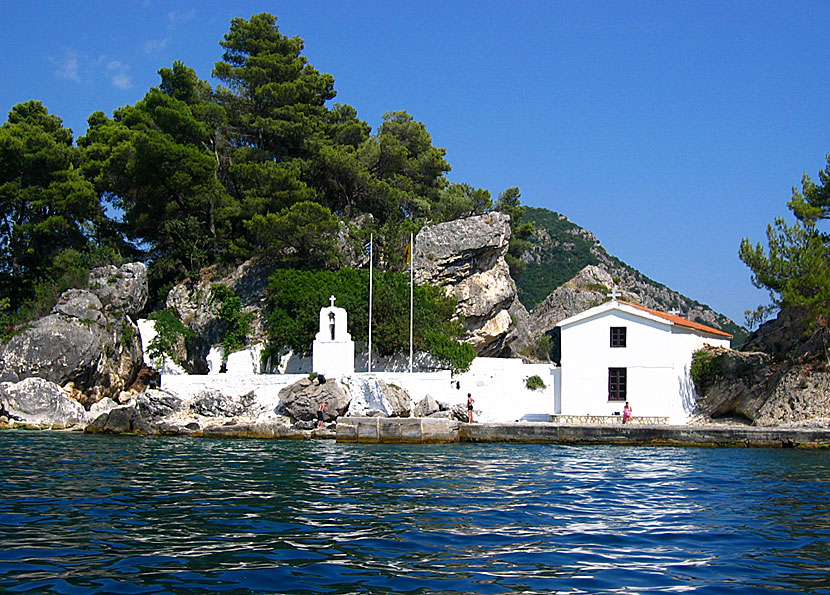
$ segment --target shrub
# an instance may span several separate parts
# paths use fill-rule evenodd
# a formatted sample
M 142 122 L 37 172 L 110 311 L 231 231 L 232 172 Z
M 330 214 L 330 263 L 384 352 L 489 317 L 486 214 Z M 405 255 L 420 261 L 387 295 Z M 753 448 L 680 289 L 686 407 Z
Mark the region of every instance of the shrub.
M 152 361 L 158 366 L 166 356 L 177 363 L 181 363 L 178 357 L 178 346 L 187 338 L 195 333 L 181 321 L 172 309 L 169 308 L 157 311 L 149 315 L 148 319 L 154 320 L 156 335 L 148 344 L 147 351 Z
M 693 353 L 690 373 L 696 390 L 699 394 L 703 394 L 711 386 L 715 383 L 722 373 L 721 362 L 717 355 L 707 350 L 701 349 Z
M 536 390 L 543 389 L 547 388 L 544 382 L 541 377 L 537 375 L 533 375 L 526 379 L 526 388 L 530 390 Z
M 211 288 L 211 302 L 217 309 L 216 313 L 221 321 L 225 323 L 226 327 L 221 339 L 221 343 L 223 347 L 223 364 L 226 363 L 228 354 L 243 349 L 247 344 L 247 340 L 253 318 L 253 313 L 242 313 L 242 299 L 232 290 L 222 284 L 213 284 Z

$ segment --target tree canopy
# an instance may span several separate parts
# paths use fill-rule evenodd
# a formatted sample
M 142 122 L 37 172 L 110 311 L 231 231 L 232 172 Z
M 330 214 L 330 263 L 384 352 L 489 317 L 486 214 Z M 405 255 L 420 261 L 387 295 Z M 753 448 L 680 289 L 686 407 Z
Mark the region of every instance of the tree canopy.
M 435 146 L 425 124 L 402 109 L 386 112 L 375 132 L 350 105 L 335 103 L 334 77 L 313 67 L 303 54 L 304 40 L 281 33 L 275 16 L 263 12 L 248 19 L 234 18 L 220 43 L 222 53 L 212 72 L 215 87 L 180 60 L 158 70 L 159 80 L 137 103 L 117 108 L 110 116 L 99 110 L 89 116 L 87 132 L 73 145 L 72 132 L 35 100 L 15 106 L 0 131 L 0 314 L 7 314 L 37 295 L 39 283 L 70 271 L 79 279 L 96 258 L 115 260 L 121 255 L 140 258 L 149 264 L 152 303 L 158 308 L 171 285 L 216 263 L 236 264 L 255 255 L 267 256 L 278 268 L 333 271 L 341 267 L 344 234 L 357 243 L 373 231 L 378 265 L 391 271 L 401 266 L 408 236 L 425 224 L 483 213 L 494 208 L 489 191 L 463 183 L 449 184 L 445 149 Z M 500 197 L 495 208 L 521 216 L 518 189 L 509 189 L 507 198 Z M 428 339 L 435 350 L 450 354 L 457 348 L 443 331 Z M 398 300 L 392 277 L 378 286 L 391 308 Z M 449 319 L 454 314 L 444 307 L 423 312 L 440 312 Z M 522 242 L 522 227 L 514 229 L 514 242 Z M 396 345 L 397 331 L 389 330 L 389 345 Z M 439 328 L 429 321 L 424 328 Z
M 791 225 L 780 217 L 767 227 L 767 250 L 759 243 L 753 245 L 747 237 L 742 240 L 739 252 L 740 257 L 751 270 L 753 283 L 758 287 L 768 290 L 774 307 L 783 308 L 792 307 L 806 310 L 813 321 L 826 326 L 830 320 L 830 234 L 820 229 L 820 221 L 830 219 L 830 155 L 827 155 L 827 167 L 819 173 L 820 184 L 814 183 L 807 174 L 803 175 L 801 192 L 795 187 L 788 206 L 796 221 Z M 748 312 L 748 317 L 765 312 L 763 307 L 754 313 Z
M 95 238 L 96 226 L 103 220 L 103 211 L 90 182 L 84 178 L 80 170 L 80 153 L 72 143 L 72 131 L 63 127 L 60 117 L 51 115 L 39 101 L 29 101 L 13 107 L 6 123 L 0 126 L 0 286 L 3 298 L 8 298 L 10 307 L 15 308 L 32 296 L 36 282 L 54 273 L 53 266 L 60 255 L 67 250 L 84 250 Z

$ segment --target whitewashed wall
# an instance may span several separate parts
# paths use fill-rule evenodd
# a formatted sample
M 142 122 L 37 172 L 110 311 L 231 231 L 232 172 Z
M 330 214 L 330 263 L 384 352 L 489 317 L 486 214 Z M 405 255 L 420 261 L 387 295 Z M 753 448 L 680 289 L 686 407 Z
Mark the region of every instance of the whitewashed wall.
M 561 388 L 561 413 L 565 415 L 608 415 L 621 414 L 625 402 L 608 400 L 608 367 L 627 368 L 627 397 L 635 416 L 667 417 L 671 423 L 683 424 L 694 407 L 695 396 L 690 374 L 692 353 L 706 344 L 728 347 L 729 339 L 702 335 L 690 329 L 620 310 L 610 310 L 562 327 Z M 610 328 L 622 326 L 627 328 L 626 348 L 610 348 Z
M 622 367 L 627 369 L 627 396 L 635 415 L 669 417 L 674 408 L 672 402 L 676 387 L 670 326 L 617 310 L 612 310 L 564 327 L 561 332 L 562 349 L 561 366 L 562 371 L 561 390 L 562 415 L 608 415 L 621 414 L 625 402 L 608 400 L 608 367 Z M 610 327 L 626 326 L 627 330 L 626 348 L 610 348 Z

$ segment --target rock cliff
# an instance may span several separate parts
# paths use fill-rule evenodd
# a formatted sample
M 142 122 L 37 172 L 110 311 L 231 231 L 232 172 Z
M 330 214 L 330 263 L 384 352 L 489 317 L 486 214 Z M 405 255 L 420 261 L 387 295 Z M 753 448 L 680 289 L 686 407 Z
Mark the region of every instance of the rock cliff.
M 741 351 L 711 348 L 704 350 L 703 357 L 710 360 L 707 366 L 709 372 L 698 383 L 697 416 L 702 421 L 736 420 L 762 426 L 827 426 L 830 422 L 830 328 L 823 326 L 810 327 L 801 311 L 782 311 L 776 319 L 766 323 L 750 336 Z
M 466 340 L 473 345 L 479 355 L 491 356 L 503 353 L 509 342 L 511 326 L 510 307 L 516 299 L 516 287 L 504 258 L 510 238 L 509 216 L 496 211 L 487 214 L 424 227 L 416 236 L 413 260 L 416 281 L 443 287 L 458 300 L 456 313 L 465 323 L 467 330 Z

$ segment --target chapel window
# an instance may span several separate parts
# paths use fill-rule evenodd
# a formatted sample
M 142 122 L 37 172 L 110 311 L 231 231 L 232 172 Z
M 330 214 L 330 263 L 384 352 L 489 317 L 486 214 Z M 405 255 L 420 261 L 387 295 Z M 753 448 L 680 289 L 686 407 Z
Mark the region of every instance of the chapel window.
M 627 398 L 627 368 L 608 368 L 608 397 L 609 401 L 625 401 Z
M 615 348 L 622 348 L 626 347 L 626 327 L 610 327 L 610 347 Z

